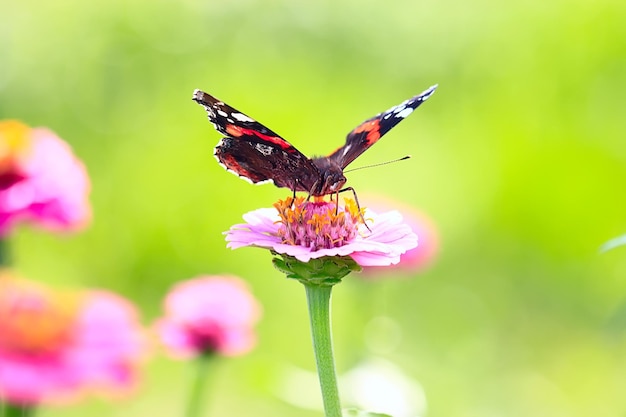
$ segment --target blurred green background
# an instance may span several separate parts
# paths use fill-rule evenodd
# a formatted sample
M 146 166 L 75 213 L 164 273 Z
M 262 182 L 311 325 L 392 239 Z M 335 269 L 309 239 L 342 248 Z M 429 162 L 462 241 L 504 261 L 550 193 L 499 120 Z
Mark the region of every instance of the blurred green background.
M 277 131 L 307 155 L 325 154 L 342 144 L 346 133 L 363 120 L 439 82 L 437 94 L 355 163 L 355 167 L 412 154 L 410 161 L 350 174 L 349 184 L 362 193 L 379 193 L 416 206 L 433 218 L 441 233 L 441 250 L 434 266 L 413 278 L 367 282 L 354 275 L 334 290 L 333 310 L 337 366 L 341 374 L 371 354 L 389 359 L 422 385 L 427 401 L 427 416 L 626 416 L 626 248 L 598 254 L 600 244 L 626 231 L 626 116 L 626 2 L 614 0 L 494 1 L 257 1 L 40 1 L 4 1 L 0 21 L 0 118 L 17 118 L 33 126 L 48 126 L 69 142 L 87 166 L 93 182 L 94 223 L 84 233 L 60 237 L 22 228 L 13 240 L 17 268 L 29 278 L 66 286 L 101 287 L 117 291 L 139 304 L 146 324 L 159 315 L 162 296 L 174 282 L 201 274 L 236 274 L 248 280 L 264 307 L 258 348 L 249 356 L 221 361 L 214 369 L 207 416 L 318 416 L 321 412 L 299 408 L 278 397 L 280 374 L 288 367 L 314 370 L 303 288 L 273 270 L 268 252 L 254 249 L 227 250 L 221 233 L 254 208 L 266 207 L 289 193 L 270 186 L 254 187 L 224 171 L 213 158 L 212 149 L 220 137 L 190 96 L 196 87 L 209 92 Z M 40 416 L 101 416 L 180 415 L 192 372 L 190 364 L 159 358 L 145 365 L 144 380 L 136 396 L 115 404 L 92 398 L 73 407 L 44 410 Z M 381 352 L 364 342 L 369 322 L 379 316 L 392 317 L 403 336 Z

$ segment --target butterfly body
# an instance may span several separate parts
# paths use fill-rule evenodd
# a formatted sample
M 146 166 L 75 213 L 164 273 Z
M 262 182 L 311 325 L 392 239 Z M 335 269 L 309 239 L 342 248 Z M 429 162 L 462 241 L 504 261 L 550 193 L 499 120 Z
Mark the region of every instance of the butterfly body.
M 211 122 L 219 132 L 225 135 L 215 148 L 214 154 L 220 164 L 233 173 L 255 184 L 273 182 L 277 187 L 286 188 L 294 192 L 298 191 L 305 192 L 312 196 L 323 196 L 341 191 L 347 180 L 343 173 L 344 169 L 360 155 L 434 93 L 436 85 L 416 96 L 363 122 L 347 135 L 346 143 L 328 156 L 308 158 L 287 141 L 263 125 L 221 101 L 200 90 L 194 90 L 193 100 L 204 107 Z

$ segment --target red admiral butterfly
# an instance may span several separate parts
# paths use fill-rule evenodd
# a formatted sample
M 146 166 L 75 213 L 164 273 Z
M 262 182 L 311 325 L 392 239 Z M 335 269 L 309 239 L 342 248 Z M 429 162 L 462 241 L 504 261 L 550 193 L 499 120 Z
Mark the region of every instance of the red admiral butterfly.
M 346 143 L 328 156 L 309 159 L 288 142 L 266 127 L 221 101 L 200 90 L 194 90 L 193 100 L 202 105 L 208 113 L 209 120 L 213 123 L 218 132 L 226 136 L 216 145 L 214 153 L 219 162 L 228 170 L 253 183 L 273 182 L 277 187 L 288 188 L 294 192 L 299 191 L 306 192 L 311 196 L 322 196 L 336 193 L 353 188 L 341 189 L 347 180 L 342 171 L 353 161 L 433 94 L 438 85 L 434 85 L 418 95 L 398 105 L 363 122 L 347 135 Z

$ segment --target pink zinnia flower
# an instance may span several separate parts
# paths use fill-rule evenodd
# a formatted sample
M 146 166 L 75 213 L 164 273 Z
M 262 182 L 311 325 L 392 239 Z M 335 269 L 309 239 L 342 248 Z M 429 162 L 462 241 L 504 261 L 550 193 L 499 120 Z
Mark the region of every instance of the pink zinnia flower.
M 41 285 L 14 279 L 3 273 L 0 277 L 0 401 L 16 405 L 36 405 L 43 402 L 56 402 L 68 400 L 87 388 L 107 388 L 117 392 L 123 392 L 133 387 L 136 380 L 136 366 L 145 346 L 144 340 L 135 309 L 129 302 L 114 294 L 103 291 L 74 292 L 68 293 L 54 291 Z
M 269 249 L 277 253 L 294 257 L 300 261 L 307 262 L 313 259 L 330 256 L 349 256 L 361 266 L 385 266 L 399 263 L 401 254 L 417 246 L 417 238 L 408 225 L 404 224 L 400 212 L 394 211 L 378 214 L 370 210 L 359 210 L 354 200 L 346 199 L 345 207 L 337 207 L 336 202 L 316 201 L 307 201 L 300 197 L 295 200 L 288 198 L 275 204 L 274 208 L 257 209 L 242 216 L 247 223 L 234 225 L 226 234 L 227 246 L 234 249 L 246 246 L 255 246 Z M 367 221 L 368 227 L 363 223 L 363 219 Z
M 90 183 L 84 166 L 73 154 L 69 146 L 51 131 L 44 128 L 31 128 L 17 121 L 0 121 L 0 237 L 9 233 L 13 225 L 20 220 L 26 220 L 48 229 L 57 230 L 75 229 L 85 225 L 91 217 L 91 210 L 87 197 L 90 190 Z
M 156 329 L 163 343 L 175 357 L 193 357 L 201 354 L 216 353 L 227 356 L 233 356 L 245 353 L 252 349 L 256 342 L 254 327 L 260 316 L 261 308 L 259 304 L 250 292 L 245 282 L 232 276 L 202 276 L 176 284 L 165 298 L 165 316 L 156 322 Z

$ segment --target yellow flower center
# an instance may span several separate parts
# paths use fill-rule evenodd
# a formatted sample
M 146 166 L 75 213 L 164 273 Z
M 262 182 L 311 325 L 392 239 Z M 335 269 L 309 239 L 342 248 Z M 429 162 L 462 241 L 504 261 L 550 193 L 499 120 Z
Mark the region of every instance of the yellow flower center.
M 11 120 L 0 121 L 0 175 L 13 170 L 16 166 L 30 149 L 31 141 L 31 129 L 19 121 Z
M 362 213 L 353 199 L 345 199 L 345 207 L 337 207 L 337 203 L 333 201 L 327 202 L 318 197 L 312 201 L 308 201 L 301 197 L 294 199 L 290 197 L 284 200 L 279 200 L 274 206 L 279 213 L 281 225 L 278 230 L 278 234 L 283 243 L 308 247 L 313 250 L 326 249 L 343 246 L 353 240 L 358 235 L 358 227 L 362 220 Z
M 37 354 L 52 352 L 71 341 L 79 305 L 79 301 L 76 297 L 69 294 L 57 293 L 32 283 L 25 282 L 0 275 L 0 348 L 18 353 Z

